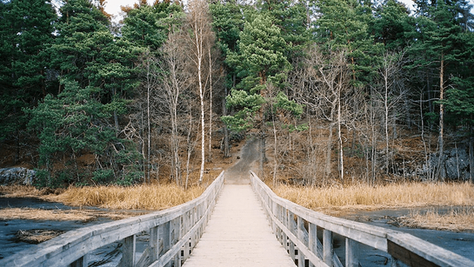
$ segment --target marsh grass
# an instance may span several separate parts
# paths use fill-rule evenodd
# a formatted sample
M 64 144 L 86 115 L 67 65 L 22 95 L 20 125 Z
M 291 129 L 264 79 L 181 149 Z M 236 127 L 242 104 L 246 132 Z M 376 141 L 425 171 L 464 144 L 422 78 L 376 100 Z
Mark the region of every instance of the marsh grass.
M 281 185 L 273 188 L 274 192 L 281 197 L 313 210 L 324 209 L 343 209 L 347 208 L 365 210 L 373 210 L 385 208 L 417 207 L 430 206 L 465 206 L 474 205 L 474 186 L 468 183 L 445 183 L 441 184 L 429 183 L 406 183 L 404 184 L 393 184 L 381 186 L 371 186 L 362 184 L 345 187 L 327 187 L 329 188 L 304 187 Z
M 474 206 L 464 206 L 462 207 L 451 208 L 447 211 L 441 211 L 435 208 L 431 208 L 426 211 L 413 211 L 406 216 L 402 216 L 396 219 L 399 225 L 414 228 L 421 228 L 437 230 L 460 231 L 465 231 L 474 232 Z
M 182 204 L 199 196 L 204 192 L 206 186 L 194 186 L 185 190 L 185 189 L 174 184 L 152 184 L 150 185 L 139 185 L 127 187 L 117 186 L 77 187 L 71 187 L 59 191 L 43 190 L 39 190 L 31 186 L 4 186 L 0 187 L 0 192 L 4 195 L 1 197 L 33 197 L 48 201 L 59 202 L 72 206 L 80 207 L 89 206 L 112 209 L 137 210 L 160 210 L 165 209 Z
M 6 208 L 0 210 L 0 220 L 13 220 L 17 219 L 22 220 L 35 220 L 39 221 L 43 220 L 62 221 L 77 221 L 86 222 L 90 221 L 95 220 L 100 217 L 107 218 L 114 220 L 118 220 L 140 215 L 145 214 L 145 212 L 133 212 L 113 211 L 81 210 L 51 210 L 31 208 Z
M 138 185 L 129 187 L 113 186 L 87 187 L 78 188 L 76 187 L 71 187 L 61 194 L 55 196 L 51 196 L 47 199 L 64 203 L 68 205 L 81 207 L 84 206 L 93 206 L 111 209 L 142 210 L 160 210 L 165 209 L 182 204 L 199 196 L 204 192 L 205 188 L 200 186 L 195 186 L 186 190 L 173 184 L 165 185 Z

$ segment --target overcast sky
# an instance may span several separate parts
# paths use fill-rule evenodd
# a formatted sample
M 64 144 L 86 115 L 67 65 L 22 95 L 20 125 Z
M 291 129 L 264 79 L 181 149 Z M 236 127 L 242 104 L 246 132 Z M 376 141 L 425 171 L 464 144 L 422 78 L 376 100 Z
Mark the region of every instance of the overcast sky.
M 138 2 L 138 0 L 108 0 L 106 6 L 106 12 L 113 15 L 118 16 L 121 11 L 119 6 L 125 6 L 130 5 L 128 6 L 133 6 L 133 4 Z M 411 8 L 413 5 L 413 0 L 400 0 L 406 5 Z M 153 0 L 148 0 L 148 3 L 151 4 L 153 3 Z M 471 4 L 474 4 L 474 0 L 470 0 Z M 115 21 L 117 21 L 121 18 L 115 18 Z

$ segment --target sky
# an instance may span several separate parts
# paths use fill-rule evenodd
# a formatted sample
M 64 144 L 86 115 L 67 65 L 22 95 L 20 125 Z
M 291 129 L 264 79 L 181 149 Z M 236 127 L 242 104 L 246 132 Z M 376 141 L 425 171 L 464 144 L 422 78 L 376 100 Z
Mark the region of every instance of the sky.
M 107 13 L 117 16 L 120 16 L 120 6 L 125 6 L 130 5 L 128 6 L 133 6 L 133 4 L 138 2 L 138 0 L 107 0 L 107 3 L 105 9 Z M 413 1 L 411 0 L 399 0 L 403 3 L 409 7 L 413 7 Z M 118 21 L 122 18 L 121 17 L 117 17 L 113 20 Z M 153 3 L 153 0 L 148 0 L 148 3 L 151 4 Z M 471 4 L 474 4 L 474 0 L 470 0 Z

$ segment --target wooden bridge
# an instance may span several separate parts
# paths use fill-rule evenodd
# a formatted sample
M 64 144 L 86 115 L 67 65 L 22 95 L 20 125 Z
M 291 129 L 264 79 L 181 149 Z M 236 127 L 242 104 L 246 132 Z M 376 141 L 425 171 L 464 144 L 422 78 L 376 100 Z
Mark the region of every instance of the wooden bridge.
M 252 172 L 249 181 L 238 184 L 224 184 L 225 178 L 222 172 L 200 197 L 185 204 L 166 210 L 142 216 L 85 228 L 66 233 L 56 238 L 38 245 L 35 249 L 21 252 L 1 260 L 0 265 L 5 267 L 16 266 L 88 266 L 89 255 L 99 248 L 117 242 L 121 244 L 122 254 L 118 266 L 186 266 L 296 266 L 365 266 L 363 262 L 365 256 L 362 252 L 370 249 L 388 256 L 384 266 L 474 266 L 474 262 L 408 234 L 328 216 L 309 210 L 277 196 Z M 141 253 L 137 253 L 137 236 L 142 233 L 148 233 L 148 245 Z M 343 240 L 343 253 L 336 253 L 333 245 L 335 236 Z

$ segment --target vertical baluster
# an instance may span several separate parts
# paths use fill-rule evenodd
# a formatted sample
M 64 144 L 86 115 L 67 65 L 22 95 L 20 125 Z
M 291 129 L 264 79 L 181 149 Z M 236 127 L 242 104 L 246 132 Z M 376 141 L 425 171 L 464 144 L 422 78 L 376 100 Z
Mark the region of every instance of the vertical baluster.
M 304 228 L 304 224 L 303 219 L 299 216 L 297 216 L 297 234 L 298 240 L 302 243 L 306 245 L 305 242 L 304 237 L 304 233 L 305 229 Z M 298 266 L 300 267 L 304 267 L 305 265 L 305 256 L 302 252 L 300 248 L 298 248 Z
M 150 262 L 154 262 L 154 261 L 158 260 L 159 252 L 160 254 L 159 227 L 157 226 L 150 229 L 149 248 L 150 246 Z
M 185 228 L 183 235 L 188 233 L 191 227 L 190 224 L 190 216 L 191 212 L 187 212 L 184 216 L 183 218 L 184 222 L 183 220 L 184 230 Z M 184 261 L 189 257 L 190 251 L 190 239 L 188 240 L 186 240 L 186 242 L 183 247 L 183 261 Z
M 323 261 L 330 266 L 333 266 L 332 262 L 333 252 L 333 235 L 331 231 L 324 229 L 323 232 Z
M 71 267 L 87 267 L 88 265 L 88 258 L 87 254 L 82 257 L 78 259 L 69 265 Z
M 287 225 L 287 227 L 290 231 L 292 233 L 295 235 L 296 235 L 294 229 L 295 231 L 295 227 L 294 216 L 292 212 L 288 210 Z M 295 246 L 291 239 L 289 241 L 289 249 L 290 255 L 294 263 L 295 261 Z
M 318 256 L 317 249 L 318 240 L 317 239 L 317 227 L 315 224 L 311 223 L 309 223 L 308 228 L 309 236 L 308 247 L 311 252 L 317 256 Z M 311 263 L 310 262 L 310 267 L 314 267 L 315 266 Z
M 345 255 L 346 259 L 345 264 L 346 267 L 357 267 L 359 266 L 358 255 L 358 247 L 359 245 L 357 241 L 352 240 L 346 237 L 345 242 L 346 249 L 345 251 Z
M 159 257 L 160 257 L 166 253 L 170 248 L 170 234 L 171 236 L 170 229 L 170 221 L 167 222 L 159 226 L 159 234 L 160 240 Z M 169 264 L 168 264 L 164 266 L 169 266 Z
M 136 242 L 136 237 L 137 236 L 133 235 L 128 237 L 123 240 L 122 251 L 122 258 L 120 262 L 119 266 L 135 266 L 135 262 Z
M 286 208 L 282 207 L 282 214 L 283 212 L 282 221 L 283 225 L 287 230 L 288 228 L 288 211 Z M 283 231 L 283 236 L 282 234 L 283 241 L 283 245 L 285 249 L 286 249 L 288 253 L 290 253 L 289 249 L 288 240 L 286 233 L 285 234 L 284 229 L 282 229 Z

